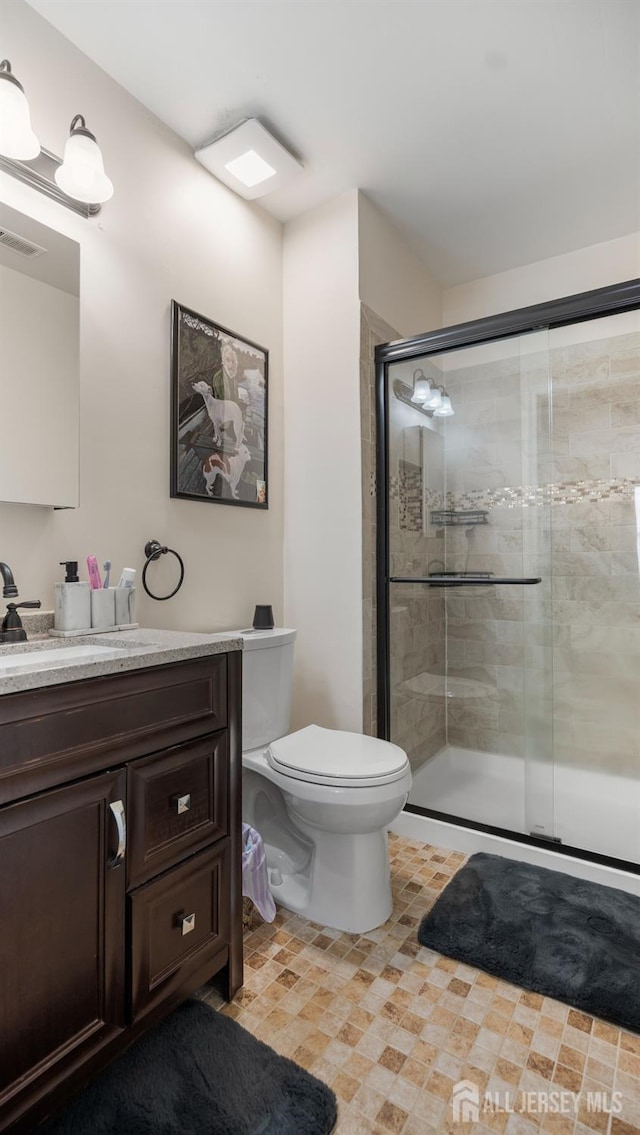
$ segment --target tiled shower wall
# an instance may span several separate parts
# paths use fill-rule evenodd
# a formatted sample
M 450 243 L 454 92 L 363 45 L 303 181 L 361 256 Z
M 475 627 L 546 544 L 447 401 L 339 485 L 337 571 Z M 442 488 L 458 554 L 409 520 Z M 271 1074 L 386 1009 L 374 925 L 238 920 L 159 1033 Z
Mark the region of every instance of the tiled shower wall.
M 446 570 L 484 572 L 503 577 L 539 576 L 544 582 L 531 587 L 505 585 L 454 589 L 445 592 L 448 675 L 447 741 L 465 748 L 524 757 L 525 740 L 538 715 L 538 735 L 543 737 L 542 714 L 546 675 L 550 676 L 549 602 L 550 574 L 549 510 L 547 505 L 523 509 L 522 488 L 540 483 L 540 464 L 549 458 L 548 359 L 546 350 L 447 370 L 447 383 L 456 416 L 444 422 L 446 463 L 447 507 L 454 510 L 480 510 L 487 523 L 466 527 L 445 529 Z M 527 702 L 523 677 L 527 665 Z M 492 352 L 479 348 L 480 358 Z
M 631 805 L 637 809 L 640 769 L 640 332 L 605 339 L 576 348 L 551 350 L 553 390 L 553 449 L 549 471 L 551 481 L 566 488 L 553 501 L 554 749 L 555 761 L 632 776 L 637 789 Z
M 445 744 L 445 710 L 443 697 L 415 697 L 406 683 L 425 673 L 445 674 L 444 602 L 426 588 L 396 586 L 392 590 L 392 680 L 394 689 L 392 739 L 407 751 L 415 768 Z M 376 507 L 375 346 L 401 337 L 366 306 L 361 307 L 361 377 L 363 515 L 364 730 L 376 736 L 377 718 L 376 695 L 376 606 L 375 583 L 376 545 Z M 442 500 L 444 466 L 441 438 L 432 432 L 425 441 L 413 423 L 408 430 L 402 430 L 390 448 L 399 457 L 391 473 L 390 516 L 391 540 L 394 551 L 392 569 L 394 574 L 420 574 L 428 559 L 443 555 L 443 541 L 423 528 L 425 489 L 431 481 Z
M 446 592 L 448 672 L 452 695 L 448 703 L 448 742 L 473 749 L 548 759 L 551 745 L 555 761 L 637 777 L 640 773 L 640 581 L 638 557 L 640 513 L 640 335 L 631 333 L 570 346 L 556 346 L 555 332 L 549 335 L 550 351 L 458 370 L 447 377 L 457 416 L 446 424 L 448 507 L 487 509 L 488 525 L 465 530 L 445 530 L 447 569 L 491 571 L 496 574 L 541 575 L 544 583 L 534 588 L 499 587 Z M 456 689 L 454 678 L 471 680 Z M 551 414 L 548 397 L 549 380 L 552 388 Z
M 391 399 L 390 531 L 393 575 L 423 575 L 440 568 L 543 577 L 535 587 L 500 586 L 440 591 L 419 585 L 392 585 L 392 739 L 407 749 L 414 769 L 449 742 L 469 749 L 545 759 L 640 778 L 640 333 L 633 332 L 562 346 L 554 332 L 510 358 L 446 369 L 446 385 L 454 401 L 455 417 L 436 425 Z M 375 433 L 373 348 L 397 336 L 371 312 L 362 308 L 362 344 L 365 654 L 365 729 L 375 734 Z M 486 510 L 488 523 L 468 528 L 434 527 L 431 513 L 442 507 Z

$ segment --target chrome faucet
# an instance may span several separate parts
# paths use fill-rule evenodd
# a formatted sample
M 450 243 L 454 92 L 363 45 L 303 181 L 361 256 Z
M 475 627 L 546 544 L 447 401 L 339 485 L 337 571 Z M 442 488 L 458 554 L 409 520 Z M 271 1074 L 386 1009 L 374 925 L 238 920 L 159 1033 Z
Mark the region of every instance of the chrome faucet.
M 0 571 L 3 581 L 3 596 L 6 598 L 14 597 L 18 595 L 18 589 L 16 585 L 12 571 L 6 563 L 0 561 Z

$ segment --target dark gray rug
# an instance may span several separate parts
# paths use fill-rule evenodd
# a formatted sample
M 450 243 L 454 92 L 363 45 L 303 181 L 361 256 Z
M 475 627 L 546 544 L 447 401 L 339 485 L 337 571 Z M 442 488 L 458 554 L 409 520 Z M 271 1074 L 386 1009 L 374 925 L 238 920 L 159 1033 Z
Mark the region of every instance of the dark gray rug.
M 565 874 L 479 852 L 457 873 L 418 928 L 420 944 L 519 986 L 556 999 L 640 1033 L 640 898 L 622 891 L 577 879 Z
M 335 1095 L 328 1087 L 294 1063 L 282 1057 L 231 1020 L 198 1001 L 189 1001 L 137 1042 L 101 1074 L 58 1118 L 38 1130 L 38 1135 L 246 1135 L 328 1135 L 335 1125 L 337 1114 Z

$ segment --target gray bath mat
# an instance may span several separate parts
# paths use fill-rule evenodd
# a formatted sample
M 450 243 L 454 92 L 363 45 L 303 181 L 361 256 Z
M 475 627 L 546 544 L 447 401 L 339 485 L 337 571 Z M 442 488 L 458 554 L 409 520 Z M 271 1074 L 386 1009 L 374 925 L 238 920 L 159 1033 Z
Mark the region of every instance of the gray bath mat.
M 640 898 L 622 891 L 574 878 L 565 874 L 479 852 L 457 873 L 418 928 L 420 944 L 519 986 L 556 999 L 640 1033 Z
M 231 1020 L 199 1001 L 189 1001 L 136 1043 L 101 1074 L 58 1118 L 38 1130 L 38 1135 L 246 1135 L 328 1135 L 335 1125 L 337 1113 L 335 1096 L 329 1088 L 293 1062 L 282 1057 Z

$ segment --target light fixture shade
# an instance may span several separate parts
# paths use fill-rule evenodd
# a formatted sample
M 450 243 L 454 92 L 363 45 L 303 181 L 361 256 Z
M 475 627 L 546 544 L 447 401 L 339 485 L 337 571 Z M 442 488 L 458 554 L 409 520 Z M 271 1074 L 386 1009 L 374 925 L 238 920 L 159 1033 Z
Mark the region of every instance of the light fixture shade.
M 9 159 L 25 161 L 35 159 L 40 153 L 40 143 L 31 126 L 29 106 L 21 84 L 12 75 L 8 61 L 2 61 L 0 73 L 0 153 Z
M 445 393 L 442 397 L 440 406 L 434 410 L 434 416 L 441 417 L 446 417 L 453 416 L 454 412 L 449 395 Z
M 195 159 L 218 179 L 245 199 L 253 200 L 278 189 L 302 169 L 302 165 L 270 132 L 258 119 L 250 118 L 241 121 L 205 145 L 195 150 Z
M 102 204 L 113 196 L 113 184 L 105 174 L 102 154 L 94 136 L 84 127 L 75 127 L 76 118 L 71 125 L 71 133 L 65 145 L 62 165 L 55 171 L 55 181 L 66 194 L 76 200 L 90 204 Z
M 411 401 L 423 405 L 427 403 L 431 395 L 431 386 L 427 378 L 420 372 L 420 376 L 414 378 L 413 390 L 411 396 Z
M 439 387 L 434 385 L 430 389 L 430 395 L 428 400 L 426 403 L 427 408 L 433 410 L 435 414 L 442 404 L 442 395 Z

